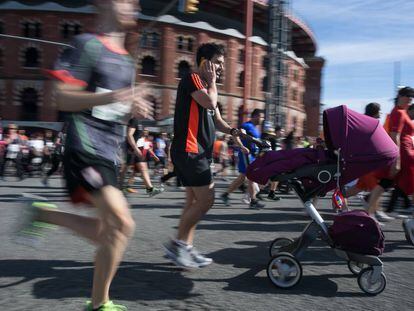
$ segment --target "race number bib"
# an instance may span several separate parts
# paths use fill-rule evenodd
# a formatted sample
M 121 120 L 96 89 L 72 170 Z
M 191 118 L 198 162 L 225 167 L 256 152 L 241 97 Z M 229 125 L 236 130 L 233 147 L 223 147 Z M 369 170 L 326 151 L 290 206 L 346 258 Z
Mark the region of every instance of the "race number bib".
M 122 124 L 127 124 L 131 117 L 131 107 L 130 103 L 124 102 L 118 102 L 106 105 L 102 105 L 93 107 L 92 112 L 92 116 L 101 120 L 110 121 Z M 97 87 L 96 93 L 102 93 L 111 92 L 111 90 L 106 89 Z

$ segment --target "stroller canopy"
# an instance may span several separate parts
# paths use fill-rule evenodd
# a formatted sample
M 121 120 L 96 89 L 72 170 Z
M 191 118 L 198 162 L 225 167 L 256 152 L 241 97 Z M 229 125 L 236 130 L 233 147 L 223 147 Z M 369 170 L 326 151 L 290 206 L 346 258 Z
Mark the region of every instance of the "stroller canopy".
M 380 123 L 379 120 L 356 112 L 343 105 L 337 107 L 325 110 L 323 114 L 323 122 L 325 139 L 327 147 L 330 151 L 340 150 L 341 167 L 342 169 L 341 183 L 350 181 L 372 171 L 389 166 L 395 161 L 398 155 L 399 151 L 397 147 Z

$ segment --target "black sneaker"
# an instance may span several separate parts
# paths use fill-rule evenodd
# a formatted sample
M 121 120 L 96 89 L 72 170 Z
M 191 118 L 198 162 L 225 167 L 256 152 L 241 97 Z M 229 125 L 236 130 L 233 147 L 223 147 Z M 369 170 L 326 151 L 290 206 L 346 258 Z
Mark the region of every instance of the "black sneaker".
M 226 193 L 223 193 L 220 197 L 220 198 L 225 206 L 230 206 L 229 197 L 230 196 Z
M 256 195 L 256 199 L 260 201 L 265 201 L 265 200 L 260 193 Z
M 265 207 L 265 204 L 261 203 L 257 200 L 252 200 L 250 204 L 249 203 L 249 208 L 252 209 L 261 209 Z
M 267 197 L 269 200 L 278 201 L 281 199 L 281 198 L 277 196 L 274 192 L 270 192 L 272 193 L 269 193 Z

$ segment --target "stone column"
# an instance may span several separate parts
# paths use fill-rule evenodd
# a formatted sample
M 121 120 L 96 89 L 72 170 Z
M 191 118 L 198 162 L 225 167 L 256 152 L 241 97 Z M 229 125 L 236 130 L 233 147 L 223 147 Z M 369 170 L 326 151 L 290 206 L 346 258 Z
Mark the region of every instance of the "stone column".
M 173 28 L 167 25 L 162 28 L 162 41 L 163 43 L 161 55 L 161 83 L 164 87 L 162 94 L 162 106 L 160 119 L 169 115 L 170 115 L 170 108 L 172 91 L 164 86 L 175 86 L 174 68 L 173 68 L 176 55 L 176 40 Z
M 238 53 L 238 42 L 234 39 L 229 39 L 227 42 L 226 58 L 225 63 L 225 74 L 224 89 L 226 93 L 234 94 L 236 91 L 236 68 Z M 234 105 L 233 96 L 228 96 L 227 103 L 227 120 L 235 126 L 238 121 L 233 119 L 233 116 L 238 107 Z
M 325 61 L 322 57 L 313 57 L 311 58 L 306 58 L 305 61 L 309 67 L 306 71 L 305 86 L 305 92 L 303 97 L 305 109 L 307 117 L 307 127 L 308 128 L 304 129 L 306 135 L 311 136 L 319 136 L 319 121 L 320 111 L 321 91 L 321 87 L 322 71 Z
M 252 49 L 252 61 L 251 82 L 250 86 L 251 92 L 251 96 L 256 98 L 260 97 L 262 91 L 261 88 L 260 70 L 261 68 L 261 48 L 258 46 L 254 46 Z

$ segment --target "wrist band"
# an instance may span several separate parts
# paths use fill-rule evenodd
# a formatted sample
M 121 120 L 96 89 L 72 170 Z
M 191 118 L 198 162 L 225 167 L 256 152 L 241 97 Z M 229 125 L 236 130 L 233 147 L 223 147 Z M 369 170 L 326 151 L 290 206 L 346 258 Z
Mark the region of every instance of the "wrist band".
M 238 133 L 238 129 L 234 128 L 233 127 L 230 131 L 230 134 L 233 136 L 237 134 Z

